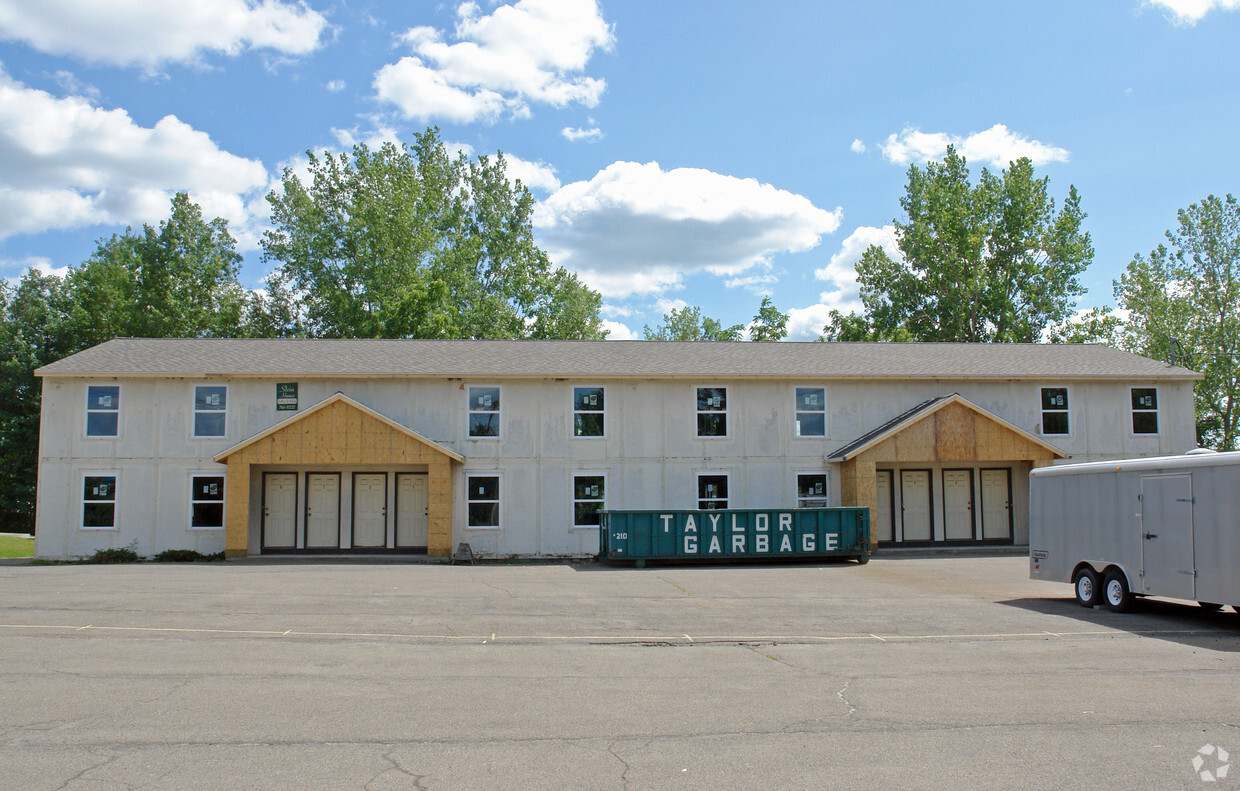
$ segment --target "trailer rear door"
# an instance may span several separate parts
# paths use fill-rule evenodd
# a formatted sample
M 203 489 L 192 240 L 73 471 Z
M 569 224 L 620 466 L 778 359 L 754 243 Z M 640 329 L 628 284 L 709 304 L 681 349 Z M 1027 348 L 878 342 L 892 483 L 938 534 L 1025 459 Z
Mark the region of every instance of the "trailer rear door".
M 1144 593 L 1188 600 L 1195 600 L 1195 577 L 1192 479 L 1191 474 L 1145 476 L 1141 477 L 1142 555 Z

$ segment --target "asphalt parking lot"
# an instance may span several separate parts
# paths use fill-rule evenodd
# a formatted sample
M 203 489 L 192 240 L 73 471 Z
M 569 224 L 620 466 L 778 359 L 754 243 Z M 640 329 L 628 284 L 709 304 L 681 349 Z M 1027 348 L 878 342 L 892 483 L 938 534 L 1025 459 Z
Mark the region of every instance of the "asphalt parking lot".
M 463 566 L 272 563 L 100 566 L 0 566 L 0 788 L 39 789 L 888 789 L 1240 788 L 1240 766 L 1229 775 L 1231 754 L 1240 760 L 1240 615 L 1154 600 L 1125 615 L 1077 607 L 1068 585 L 1029 581 L 1023 557 L 876 559 L 869 564 L 613 569 L 592 564 Z

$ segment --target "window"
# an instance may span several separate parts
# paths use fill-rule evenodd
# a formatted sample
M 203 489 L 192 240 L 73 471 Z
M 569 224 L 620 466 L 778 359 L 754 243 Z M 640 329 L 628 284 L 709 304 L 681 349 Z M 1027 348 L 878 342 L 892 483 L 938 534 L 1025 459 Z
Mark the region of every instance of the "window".
M 224 437 L 226 432 L 227 386 L 196 386 L 194 401 L 194 437 Z
M 116 485 L 117 479 L 115 475 L 84 475 L 83 514 L 82 527 L 88 529 L 116 529 Z
M 795 437 L 825 437 L 825 419 L 826 415 L 825 388 L 797 387 L 795 391 Z
M 1042 435 L 1069 435 L 1068 391 L 1066 387 L 1043 387 L 1041 391 L 1042 423 Z
M 500 479 L 498 475 L 468 475 L 467 480 L 467 526 L 473 528 L 498 528 L 500 524 Z
M 696 391 L 697 395 L 696 404 L 697 437 L 727 437 L 727 387 L 698 387 Z
M 699 474 L 697 478 L 698 510 L 726 510 L 728 506 L 728 476 L 724 474 Z
M 805 473 L 797 475 L 797 508 L 824 508 L 828 506 L 827 487 L 827 473 Z
M 202 529 L 224 528 L 224 476 L 192 476 L 190 527 Z
M 573 437 L 603 437 L 605 428 L 604 411 L 604 387 L 575 387 L 573 393 Z
M 574 475 L 573 507 L 574 511 L 573 527 L 584 528 L 598 527 L 600 523 L 600 513 L 605 507 L 605 475 Z
M 1132 419 L 1132 430 L 1134 434 L 1158 434 L 1158 415 L 1157 388 L 1131 388 Z
M 117 437 L 119 430 L 120 385 L 108 385 L 106 386 L 87 386 L 86 436 L 91 437 Z
M 470 387 L 468 391 L 469 395 L 469 437 L 498 437 L 500 433 L 500 387 Z

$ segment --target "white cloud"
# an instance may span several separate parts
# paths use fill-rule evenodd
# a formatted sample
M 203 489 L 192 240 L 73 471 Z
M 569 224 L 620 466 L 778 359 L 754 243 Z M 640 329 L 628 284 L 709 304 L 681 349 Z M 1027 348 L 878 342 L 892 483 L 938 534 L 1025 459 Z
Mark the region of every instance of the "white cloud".
M 324 84 L 325 89 L 331 92 L 338 92 L 343 91 L 346 87 L 346 82 L 343 80 L 331 80 Z
M 199 60 L 207 51 L 235 55 L 243 49 L 269 49 L 285 55 L 302 55 L 317 49 L 327 20 L 302 2 L 290 3 L 277 0 L 83 0 L 0 0 L 0 39 L 19 40 L 43 52 L 55 55 L 71 55 L 88 61 L 120 65 L 138 65 L 152 70 L 161 63 Z
M 772 274 L 764 275 L 752 275 L 732 278 L 725 281 L 725 286 L 729 288 L 744 288 L 754 293 L 762 295 L 768 295 L 772 292 L 769 287 L 778 281 L 778 277 Z
M 864 153 L 867 149 L 867 147 L 861 139 L 855 137 L 850 146 L 851 150 L 856 153 Z
M 1183 25 L 1194 25 L 1213 9 L 1226 10 L 1235 10 L 1240 8 L 1240 0 L 1147 0 L 1147 4 L 1157 7 L 1161 7 L 1171 12 L 1175 23 Z
M 53 267 L 51 259 L 40 256 L 29 256 L 19 260 L 0 260 L 0 272 L 14 272 L 15 274 L 5 276 L 4 281 L 12 287 L 16 287 L 20 282 L 30 271 L 34 270 L 45 276 L 52 275 L 63 279 L 70 271 L 69 266 Z
M 679 285 L 684 275 L 702 271 L 734 277 L 780 252 L 799 252 L 813 248 L 840 224 L 841 209 L 830 212 L 816 207 L 806 198 L 751 179 L 741 179 L 701 169 L 679 168 L 664 172 L 657 163 L 615 162 L 589 180 L 565 185 L 540 204 L 533 217 L 542 244 L 556 263 L 577 271 L 589 285 L 611 298 L 660 292 Z
M 1021 157 L 1028 157 L 1036 167 L 1052 162 L 1068 162 L 1068 150 L 1030 139 L 1011 131 L 1004 124 L 997 124 L 989 129 L 962 137 L 941 132 L 927 133 L 915 128 L 907 128 L 898 134 L 891 134 L 880 147 L 885 157 L 893 163 L 901 164 L 939 159 L 944 155 L 949 144 L 955 146 L 957 152 L 971 162 L 980 161 L 1000 168 Z
M 597 127 L 592 127 L 588 129 L 570 127 L 566 127 L 561 130 L 561 135 L 571 142 L 576 142 L 580 141 L 593 142 L 603 138 L 603 133 L 601 129 Z
M 506 169 L 509 180 L 519 180 L 528 188 L 532 190 L 536 189 L 551 193 L 559 189 L 561 184 L 554 167 L 542 162 L 533 162 L 505 153 Z
M 176 191 L 187 191 L 208 216 L 222 216 L 237 224 L 250 220 L 245 196 L 267 185 L 267 174 L 261 162 L 236 156 L 220 149 L 208 135 L 169 115 L 150 128 L 138 126 L 123 109 L 104 110 L 79 97 L 58 98 L 16 82 L 0 67 L 0 162 L 6 162 L 4 180 L 0 188 L 0 239 L 16 233 L 30 233 L 100 224 L 134 224 L 166 218 L 170 198 Z
M 690 306 L 685 300 L 677 298 L 676 299 L 660 298 L 655 300 L 654 306 L 661 316 L 669 314 L 675 311 L 682 311 Z
M 604 329 L 608 330 L 607 340 L 634 340 L 640 338 L 626 325 L 617 321 L 603 320 L 601 323 Z
M 516 4 L 499 6 L 490 15 L 481 15 L 478 4 L 467 1 L 458 6 L 458 20 L 454 33 L 455 43 L 445 42 L 443 32 L 429 27 L 413 27 L 401 37 L 413 54 L 381 68 L 375 75 L 374 86 L 379 98 L 396 106 L 403 116 L 420 120 L 441 119 L 457 123 L 494 122 L 505 114 L 520 118 L 531 115 L 531 101 L 562 108 L 571 103 L 595 107 L 605 87 L 605 81 L 581 74 L 596 50 L 609 50 L 615 38 L 594 0 L 520 0 Z
M 600 306 L 600 314 L 606 317 L 613 318 L 617 317 L 624 318 L 632 316 L 634 312 L 631 308 L 605 303 Z

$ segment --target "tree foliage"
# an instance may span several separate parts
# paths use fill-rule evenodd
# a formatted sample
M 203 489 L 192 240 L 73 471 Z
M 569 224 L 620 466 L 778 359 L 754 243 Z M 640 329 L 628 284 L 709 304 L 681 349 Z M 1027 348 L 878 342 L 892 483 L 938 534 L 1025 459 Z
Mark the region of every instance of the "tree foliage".
M 780 341 L 788 335 L 787 325 L 789 314 L 781 312 L 772 302 L 769 296 L 764 296 L 758 310 L 749 328 L 751 341 L 763 342 Z
M 269 195 L 273 227 L 262 239 L 265 260 L 278 265 L 277 282 L 300 296 L 307 332 L 320 337 L 495 338 L 549 337 L 595 339 L 606 336 L 599 315 L 602 298 L 563 268 L 553 268 L 546 254 L 534 244 L 532 225 L 533 198 L 522 184 L 508 181 L 504 156 L 452 159 L 435 129 L 417 135 L 413 147 L 388 143 L 373 151 L 359 144 L 350 153 L 309 155 L 310 183 L 286 169 L 280 189 Z
M 1035 179 L 1031 162 L 1022 157 L 996 176 L 983 167 L 977 184 L 973 186 L 965 158 L 949 147 L 943 162 L 909 166 L 905 196 L 900 200 L 907 219 L 894 221 L 900 260 L 892 260 L 880 246 L 869 246 L 856 267 L 860 292 L 867 315 L 865 333 L 884 339 L 895 336 L 902 327 L 914 341 L 984 341 L 1039 342 L 1047 326 L 1067 318 L 1084 289 L 1078 277 L 1092 261 L 1093 251 L 1089 235 L 1080 229 L 1085 215 L 1073 186 L 1058 213 L 1048 193 L 1048 178 Z M 860 322 L 843 318 L 829 335 L 852 337 L 862 329 Z
M 1166 232 L 1166 241 L 1147 256 L 1137 254 L 1114 285 L 1118 305 L 1129 313 L 1122 335 L 1123 345 L 1130 351 L 1185 366 L 1204 374 L 1205 378 L 1195 384 L 1198 444 L 1222 450 L 1236 450 L 1240 433 L 1240 203 L 1230 194 L 1222 199 L 1212 195 L 1177 212 L 1178 226 Z
M 700 307 L 685 307 L 678 309 L 674 309 L 663 315 L 663 323 L 653 328 L 644 324 L 643 333 L 645 340 L 670 341 L 737 341 L 741 339 L 745 325 L 739 324 L 724 327 L 718 320 L 702 316 Z

